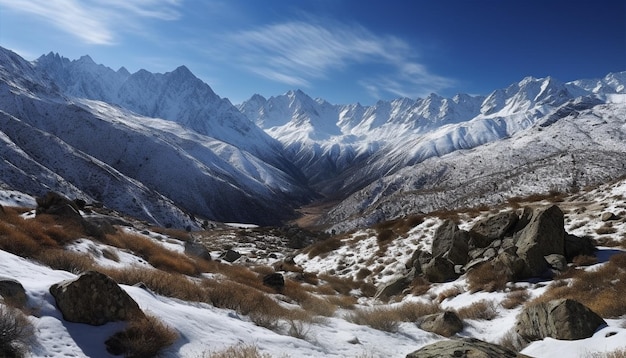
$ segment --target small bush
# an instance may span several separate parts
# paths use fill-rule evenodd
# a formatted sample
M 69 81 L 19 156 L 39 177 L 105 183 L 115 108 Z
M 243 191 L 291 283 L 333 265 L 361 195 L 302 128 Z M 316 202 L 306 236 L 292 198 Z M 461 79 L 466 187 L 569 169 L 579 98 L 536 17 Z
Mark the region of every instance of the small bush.
M 574 265 L 579 267 L 582 266 L 590 266 L 596 264 L 598 260 L 596 256 L 584 255 L 578 255 L 573 258 L 572 261 Z
M 67 271 L 75 274 L 79 274 L 92 269 L 95 267 L 93 259 L 87 254 L 64 250 L 62 249 L 50 249 L 46 250 L 41 250 L 34 258 L 38 261 L 54 269 Z
M 115 355 L 124 355 L 125 357 L 144 358 L 155 357 L 164 349 L 174 343 L 178 338 L 177 332 L 160 321 L 156 318 L 151 316 L 146 316 L 145 318 L 130 322 L 124 331 L 116 333 L 106 341 L 107 351 Z
M 343 245 L 342 241 L 337 237 L 331 237 L 324 240 L 318 242 L 308 247 L 308 256 L 310 260 L 315 257 L 335 250 L 339 248 Z
M 466 319 L 485 320 L 491 320 L 498 316 L 497 307 L 494 301 L 480 300 L 468 306 L 458 309 L 457 312 L 460 318 L 464 320 Z
M 240 344 L 240 345 L 233 346 L 217 352 L 205 354 L 203 358 L 272 358 L 271 355 L 261 353 L 256 346 L 250 345 L 244 345 Z
M 516 332 L 515 327 L 506 333 L 498 342 L 498 344 L 515 352 L 519 352 L 525 348 L 530 342 L 527 341 Z
M 346 319 L 351 322 L 361 325 L 365 325 L 378 330 L 389 332 L 397 332 L 399 327 L 399 321 L 396 316 L 390 313 L 390 309 L 386 308 L 372 308 L 368 309 L 359 309 L 347 315 Z
M 491 292 L 500 291 L 506 288 L 506 284 L 513 279 L 509 273 L 501 268 L 494 268 L 491 262 L 485 262 L 469 270 L 466 275 L 468 282 L 469 292 L 474 293 L 480 291 Z
M 608 224 L 606 224 L 602 226 L 595 230 L 598 235 L 603 235 L 612 234 L 618 231 L 612 225 Z
M 22 312 L 17 309 L 2 305 L 0 305 L 0 356 L 5 357 L 21 357 L 25 356 L 28 346 L 32 340 L 35 332 L 34 328 L 26 316 Z
M 501 303 L 502 307 L 506 309 L 512 309 L 517 307 L 529 300 L 530 296 L 527 290 L 523 289 L 525 290 L 521 290 L 510 292 Z
M 592 358 L 626 358 L 626 349 L 618 349 L 613 351 L 607 352 L 595 352 L 587 354 L 585 357 Z
M 464 291 L 463 287 L 459 286 L 460 285 L 456 285 L 439 293 L 436 300 L 440 303 L 449 298 L 453 298 L 463 293 Z
M 391 314 L 397 317 L 398 320 L 409 322 L 417 322 L 421 318 L 427 315 L 438 313 L 442 311 L 441 307 L 435 303 L 409 302 L 401 305 L 395 308 Z

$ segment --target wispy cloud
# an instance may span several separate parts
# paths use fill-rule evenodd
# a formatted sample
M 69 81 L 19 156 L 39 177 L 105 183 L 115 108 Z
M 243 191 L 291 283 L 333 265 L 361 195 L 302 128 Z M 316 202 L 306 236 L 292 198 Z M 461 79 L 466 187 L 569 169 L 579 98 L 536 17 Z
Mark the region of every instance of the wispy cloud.
M 144 18 L 150 18 L 162 20 L 175 20 L 180 16 L 177 9 L 180 4 L 180 0 L 137 0 L 133 1 L 115 0 L 34 0 L 26 1 L 0 0 L 0 5 L 15 11 L 29 14 L 40 17 L 65 32 L 76 37 L 85 43 L 100 45 L 109 45 L 115 43 L 117 39 L 117 34 L 120 29 L 127 28 L 135 19 Z
M 416 97 L 425 93 L 436 92 L 453 84 L 453 80 L 430 73 L 425 66 L 417 61 L 418 57 L 417 51 L 410 47 L 408 43 L 394 36 L 377 35 L 358 25 L 347 25 L 340 23 L 322 23 L 318 21 L 292 21 L 284 23 L 268 25 L 255 29 L 230 34 L 225 37 L 229 47 L 220 48 L 231 61 L 251 72 L 274 81 L 294 86 L 310 87 L 312 80 L 329 78 L 335 71 L 349 70 L 352 65 L 372 65 L 384 71 L 375 73 L 365 73 L 358 82 L 373 96 L 379 98 L 384 91 L 399 96 Z

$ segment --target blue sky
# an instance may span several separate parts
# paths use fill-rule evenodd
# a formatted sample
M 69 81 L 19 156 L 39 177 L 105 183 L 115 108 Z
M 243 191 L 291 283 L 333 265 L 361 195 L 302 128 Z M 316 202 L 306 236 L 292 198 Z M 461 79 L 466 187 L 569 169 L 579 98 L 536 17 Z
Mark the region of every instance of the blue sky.
M 544 77 L 549 75 L 563 81 L 601 77 L 610 72 L 626 70 L 626 1 L 622 0 L 357 0 L 29 0 L 0 0 L 0 45 L 15 51 L 30 61 L 51 50 L 74 60 L 87 53 L 97 62 L 116 69 L 124 65 L 131 73 L 143 68 L 153 72 L 168 72 L 183 64 L 211 86 L 217 94 L 238 103 L 257 93 L 267 97 L 298 89 L 336 104 L 353 103 L 371 104 L 380 99 L 425 97 L 431 92 L 450 97 L 457 93 L 486 94 L 529 76 Z

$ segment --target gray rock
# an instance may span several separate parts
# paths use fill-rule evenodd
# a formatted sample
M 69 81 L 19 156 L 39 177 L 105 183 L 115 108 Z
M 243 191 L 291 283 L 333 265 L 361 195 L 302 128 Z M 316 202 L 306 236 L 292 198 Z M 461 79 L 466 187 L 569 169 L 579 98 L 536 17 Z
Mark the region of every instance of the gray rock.
M 426 265 L 422 266 L 422 271 L 427 280 L 433 283 L 437 283 L 446 282 L 455 279 L 459 277 L 455 270 L 455 264 L 449 260 L 445 258 L 441 257 L 433 257 Z
M 565 256 L 557 254 L 552 254 L 544 257 L 546 261 L 552 269 L 554 269 L 558 271 L 564 271 L 567 267 L 567 261 L 565 257 Z
M 422 265 L 428 263 L 432 258 L 432 254 L 429 252 L 420 249 L 416 249 L 411 257 L 405 266 L 408 269 L 414 268 L 416 274 L 422 273 Z
M 450 220 L 446 220 L 435 232 L 432 245 L 432 256 L 445 258 L 455 264 L 465 265 L 468 261 L 468 252 L 469 232 L 459 229 L 455 223 Z
M 272 274 L 268 274 L 263 277 L 263 284 L 269 287 L 273 288 L 278 291 L 282 291 L 284 289 L 285 283 L 284 276 L 280 273 L 270 273 Z
M 611 221 L 618 220 L 619 218 L 618 216 L 611 212 L 605 212 L 601 214 L 601 220 L 604 221 Z
M 209 251 L 204 245 L 200 243 L 190 242 L 185 242 L 184 250 L 185 254 L 207 260 L 207 261 L 211 261 L 212 259 L 211 255 Z
M 106 275 L 95 271 L 89 271 L 76 278 L 60 282 L 50 287 L 50 292 L 55 299 L 57 306 L 63 314 L 64 319 L 71 322 L 84 323 L 92 325 L 102 325 L 109 322 L 122 321 L 146 317 L 138 305 L 116 282 Z
M 497 256 L 492 262 L 492 266 L 497 270 L 502 270 L 511 280 L 515 280 L 519 278 L 523 275 L 525 268 L 525 262 L 515 254 L 504 251 Z
M 572 262 L 574 257 L 583 255 L 586 256 L 595 256 L 596 249 L 591 238 L 587 237 L 579 237 L 571 234 L 567 234 L 565 238 L 565 256 L 568 262 Z
M 4 277 L 0 277 L 0 295 L 4 302 L 9 305 L 14 307 L 21 308 L 25 306 L 27 302 L 27 297 L 26 292 L 22 284 L 18 281 L 11 278 Z
M 233 262 L 240 258 L 242 255 L 236 251 L 230 249 L 228 250 L 220 255 L 221 256 L 219 257 L 228 262 Z
M 555 205 L 544 209 L 538 209 L 534 211 L 529 223 L 517 234 L 517 239 L 516 243 L 517 251 L 517 256 L 523 259 L 526 264 L 524 275 L 528 277 L 539 276 L 543 274 L 549 267 L 544 257 L 551 254 L 565 255 L 564 246 L 565 239 L 564 220 L 562 211 Z
M 470 229 L 471 245 L 478 247 L 486 247 L 495 240 L 501 239 L 515 227 L 519 219 L 516 213 L 512 212 L 504 212 L 486 218 L 479 221 Z
M 414 352 L 407 355 L 406 358 L 441 358 L 450 357 L 473 358 L 531 358 L 527 356 L 513 351 L 498 345 L 471 338 L 460 338 L 458 339 L 446 340 L 437 342 L 426 346 Z
M 574 340 L 587 338 L 592 336 L 597 329 L 607 324 L 602 318 L 587 307 L 576 301 L 569 299 L 559 299 L 546 302 L 535 304 L 525 307 L 517 318 L 516 331 L 523 338 L 530 341 L 539 340 L 549 337 L 556 339 L 567 340 Z
M 445 312 L 424 316 L 419 324 L 420 329 L 446 337 L 450 337 L 461 331 L 463 328 L 463 322 L 455 312 L 451 311 L 445 311 Z
M 393 296 L 400 294 L 409 287 L 413 279 L 415 274 L 415 270 L 411 270 L 407 275 L 397 277 L 396 279 L 392 280 L 386 284 L 379 288 L 374 297 L 378 299 L 387 299 Z

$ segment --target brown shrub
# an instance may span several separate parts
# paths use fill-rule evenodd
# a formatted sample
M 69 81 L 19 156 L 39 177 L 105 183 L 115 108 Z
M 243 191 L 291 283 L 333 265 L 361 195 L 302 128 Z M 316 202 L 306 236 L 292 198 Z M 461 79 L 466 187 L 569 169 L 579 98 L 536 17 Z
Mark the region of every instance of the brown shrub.
M 392 310 L 388 308 L 377 307 L 373 308 L 356 310 L 346 316 L 347 320 L 356 324 L 365 325 L 378 330 L 389 332 L 397 332 L 399 327 L 400 322 L 395 315 L 391 314 Z
M 304 252 L 308 251 L 308 255 L 309 259 L 319 256 L 323 254 L 328 253 L 337 249 L 343 245 L 343 242 L 337 237 L 331 237 L 324 240 L 316 242 L 316 243 L 308 247 Z
M 409 322 L 414 322 L 418 321 L 421 317 L 432 314 L 438 313 L 442 311 L 441 307 L 437 304 L 432 302 L 428 303 L 420 302 L 409 302 L 401 305 L 393 309 L 392 315 L 396 316 L 398 320 Z
M 515 328 L 508 330 L 501 338 L 497 343 L 498 344 L 515 352 L 519 352 L 525 348 L 530 342 L 527 341 L 516 332 Z
M 513 291 L 507 294 L 505 298 L 501 303 L 502 307 L 506 309 L 512 309 L 517 307 L 529 300 L 530 296 L 529 292 L 525 289 L 521 290 Z
M 341 308 L 346 309 L 354 309 L 355 305 L 358 303 L 358 299 L 356 297 L 343 295 L 332 295 L 330 296 L 325 296 L 325 299 L 329 301 L 332 304 Z
M 579 256 L 575 256 L 572 260 L 572 263 L 576 266 L 580 267 L 581 266 L 589 266 L 593 265 L 597 263 L 597 258 L 596 256 L 582 255 L 577 255 Z
M 134 267 L 121 269 L 105 268 L 100 267 L 98 270 L 114 279 L 119 284 L 134 285 L 141 283 L 157 294 L 189 301 L 202 302 L 206 301 L 206 289 L 198 282 L 194 281 L 183 275 L 149 268 L 142 268 Z
M 421 276 L 418 276 L 412 281 L 411 286 L 411 294 L 415 296 L 420 296 L 425 294 L 429 291 L 431 287 L 431 283 Z
M 612 234 L 618 231 L 617 230 L 616 228 L 615 228 L 610 224 L 607 223 L 602 226 L 596 229 L 595 232 L 599 235 L 605 235 Z
M 456 311 L 461 319 L 491 320 L 498 316 L 497 310 L 497 306 L 494 301 L 484 300 L 480 300 L 468 306 L 460 308 Z
M 26 316 L 18 309 L 2 305 L 0 305 L 0 356 L 5 357 L 24 357 L 34 336 L 35 329 Z
M 440 303 L 449 298 L 453 298 L 463 293 L 464 291 L 463 287 L 458 285 L 456 285 L 443 291 L 438 294 L 436 300 Z
M 239 344 L 239 345 L 229 347 L 223 350 L 212 353 L 205 354 L 203 357 L 206 358 L 272 358 L 271 355 L 261 353 L 256 346 Z
M 468 271 L 466 275 L 468 281 L 469 291 L 473 293 L 480 291 L 492 292 L 496 291 L 500 291 L 506 288 L 506 284 L 513 279 L 507 272 L 507 271 L 500 268 L 494 268 L 491 262 L 486 262 L 476 266 Z
M 607 352 L 596 352 L 590 353 L 584 357 L 593 358 L 626 358 L 626 349 L 618 349 L 613 351 Z
M 49 249 L 45 250 L 41 250 L 33 257 L 38 261 L 54 269 L 67 271 L 72 273 L 77 274 L 93 269 L 96 265 L 90 255 L 61 249 Z
M 106 341 L 107 351 L 115 355 L 123 355 L 126 357 L 147 358 L 157 356 L 161 351 L 175 342 L 179 337 L 177 332 L 160 321 L 156 318 L 151 316 L 146 316 L 145 318 L 129 322 L 125 330 L 116 333 Z

